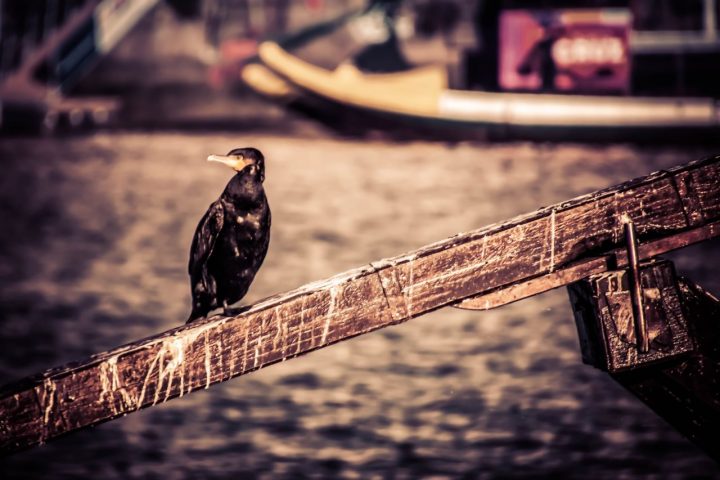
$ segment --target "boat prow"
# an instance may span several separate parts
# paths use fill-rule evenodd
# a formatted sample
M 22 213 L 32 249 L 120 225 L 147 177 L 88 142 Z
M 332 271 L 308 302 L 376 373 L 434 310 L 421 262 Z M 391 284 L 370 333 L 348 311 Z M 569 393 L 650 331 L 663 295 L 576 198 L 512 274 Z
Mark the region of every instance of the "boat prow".
M 407 124 L 429 124 L 461 127 L 467 130 L 489 129 L 522 135 L 529 132 L 583 132 L 590 135 L 668 131 L 713 130 L 720 128 L 720 106 L 715 99 L 705 98 L 604 96 L 491 92 L 456 90 L 448 88 L 447 75 L 443 66 L 435 65 L 384 74 L 365 73 L 348 64 L 329 70 L 310 63 L 296 56 L 275 42 L 263 42 L 259 48 L 259 56 L 262 62 L 280 77 L 307 94 L 313 95 L 346 108 L 364 111 Z

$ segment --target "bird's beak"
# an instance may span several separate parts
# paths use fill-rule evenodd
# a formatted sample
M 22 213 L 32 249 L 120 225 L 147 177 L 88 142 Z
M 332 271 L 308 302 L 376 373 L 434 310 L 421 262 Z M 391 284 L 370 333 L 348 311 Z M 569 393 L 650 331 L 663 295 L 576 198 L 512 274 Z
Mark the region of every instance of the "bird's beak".
M 210 155 L 206 158 L 208 162 L 217 162 L 222 163 L 239 172 L 246 166 L 256 163 L 250 159 L 245 159 L 245 157 L 241 155 L 224 156 L 222 155 Z

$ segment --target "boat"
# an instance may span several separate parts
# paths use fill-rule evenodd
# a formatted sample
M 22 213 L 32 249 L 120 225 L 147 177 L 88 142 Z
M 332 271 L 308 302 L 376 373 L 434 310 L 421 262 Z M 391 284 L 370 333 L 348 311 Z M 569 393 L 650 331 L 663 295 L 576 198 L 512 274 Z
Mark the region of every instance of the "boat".
M 436 64 L 415 68 L 405 60 L 399 46 L 399 42 L 384 7 L 375 7 L 350 12 L 334 19 L 313 25 L 269 42 L 262 42 L 260 46 L 270 43 L 279 44 L 293 57 L 313 65 L 320 65 L 340 76 L 370 75 L 374 82 L 404 86 L 408 84 L 423 87 L 428 83 L 436 86 L 445 82 L 444 66 Z M 372 115 L 366 115 L 362 112 L 348 110 L 344 105 L 315 94 L 293 83 L 268 66 L 263 60 L 259 53 L 248 60 L 239 71 L 239 78 L 250 90 L 266 99 L 307 115 L 341 133 L 353 133 L 373 131 L 382 128 L 390 130 L 396 135 L 403 133 L 402 126 L 394 122 L 386 123 Z
M 403 60 L 398 68 L 372 72 L 360 67 L 352 56 L 328 66 L 311 60 L 297 51 L 293 42 L 280 40 L 263 41 L 258 48 L 259 63 L 243 71 L 242 78 L 251 87 L 269 97 L 295 101 L 313 99 L 316 104 L 329 106 L 348 115 L 374 119 L 374 124 L 402 126 L 425 132 L 447 133 L 464 137 L 494 138 L 498 137 L 611 139 L 624 138 L 655 138 L 660 131 L 673 139 L 694 138 L 697 133 L 703 138 L 720 129 L 720 102 L 710 97 L 694 97 L 603 95 L 464 90 L 450 87 L 446 65 L 439 63 L 413 67 Z M 333 25 L 335 29 L 352 29 L 351 22 L 359 22 L 370 14 L 366 13 L 347 16 Z M 318 35 L 309 43 L 328 45 L 335 40 Z

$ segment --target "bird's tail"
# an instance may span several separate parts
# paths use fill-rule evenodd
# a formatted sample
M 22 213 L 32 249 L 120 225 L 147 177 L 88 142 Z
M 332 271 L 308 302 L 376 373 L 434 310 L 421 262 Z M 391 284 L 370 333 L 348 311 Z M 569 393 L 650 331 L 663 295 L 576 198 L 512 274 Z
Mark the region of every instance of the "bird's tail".
M 186 320 L 186 324 L 192 323 L 193 322 L 199 319 L 204 317 L 205 315 L 193 309 L 190 314 L 188 319 Z

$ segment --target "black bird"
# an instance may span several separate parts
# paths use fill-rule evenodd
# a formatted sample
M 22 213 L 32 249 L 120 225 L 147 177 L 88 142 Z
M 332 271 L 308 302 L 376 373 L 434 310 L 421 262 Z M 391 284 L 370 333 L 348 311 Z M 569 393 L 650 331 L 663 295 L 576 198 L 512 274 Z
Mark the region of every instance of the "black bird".
M 207 160 L 223 163 L 234 169 L 237 173 L 229 182 L 218 200 L 212 203 L 198 224 L 191 247 L 188 271 L 191 279 L 192 310 L 187 323 L 206 316 L 212 310 L 222 306 L 227 314 L 228 306 L 240 300 L 246 293 L 265 257 L 269 245 L 271 214 L 263 186 L 265 176 L 264 157 L 259 150 L 252 148 L 243 148 L 230 151 L 227 156 L 210 155 Z

